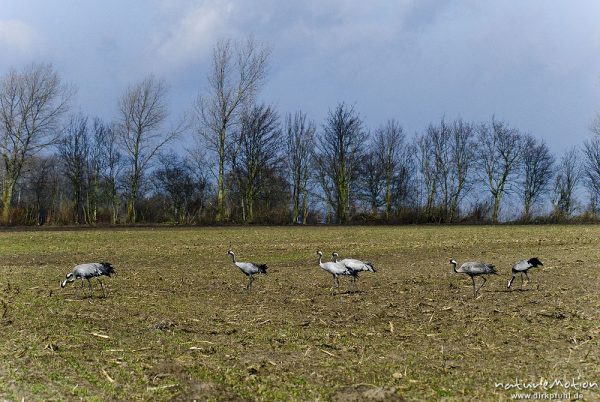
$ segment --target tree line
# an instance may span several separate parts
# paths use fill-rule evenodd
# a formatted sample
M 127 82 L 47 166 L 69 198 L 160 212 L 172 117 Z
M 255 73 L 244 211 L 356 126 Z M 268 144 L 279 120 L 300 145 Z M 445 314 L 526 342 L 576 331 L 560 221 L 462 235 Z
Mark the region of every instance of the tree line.
M 167 82 L 151 75 L 128 87 L 117 101 L 116 114 L 111 122 L 73 111 L 74 88 L 63 81 L 51 64 L 32 64 L 19 70 L 13 69 L 0 78 L 1 219 L 3 224 L 89 224 L 174 223 L 183 224 L 246 223 L 291 224 L 326 223 L 437 223 L 522 221 L 561 221 L 595 219 L 600 208 L 600 117 L 591 126 L 592 135 L 583 145 L 566 150 L 557 158 L 543 141 L 495 117 L 481 123 L 445 118 L 408 137 L 399 121 L 392 119 L 373 129 L 367 128 L 356 107 L 342 102 L 332 107 L 319 125 L 301 110 L 283 115 L 273 106 L 260 100 L 258 95 L 268 76 L 270 48 L 250 38 L 242 42 L 221 39 L 214 47 L 206 89 L 202 90 L 188 113 L 174 118 L 167 103 Z M 181 143 L 184 134 L 191 134 L 195 144 Z M 578 189 L 585 190 L 586 197 L 578 196 Z M 503 212 L 509 205 L 513 212 Z

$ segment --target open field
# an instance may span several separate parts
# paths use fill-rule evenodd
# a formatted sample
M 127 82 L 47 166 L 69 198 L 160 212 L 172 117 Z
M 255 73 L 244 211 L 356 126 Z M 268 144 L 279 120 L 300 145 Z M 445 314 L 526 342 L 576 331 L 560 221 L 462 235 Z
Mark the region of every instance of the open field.
M 497 388 L 494 383 L 534 382 L 544 379 L 600 383 L 600 226 L 463 227 L 157 228 L 56 231 L 0 231 L 0 399 L 19 400 L 224 400 L 508 400 L 514 391 Z M 362 274 L 358 293 L 348 293 L 348 279 L 342 279 L 340 293 L 330 295 L 331 277 L 316 265 L 316 250 L 372 260 L 379 272 Z M 108 295 L 104 300 L 96 283 L 94 296 L 85 298 L 73 285 L 61 290 L 58 284 L 76 263 L 107 260 L 114 264 L 118 275 L 104 280 Z M 469 276 L 455 274 L 446 261 L 453 256 L 459 263 L 474 258 L 495 264 L 501 276 L 490 277 L 479 298 L 474 299 Z M 505 287 L 515 260 L 538 256 L 546 266 L 530 271 L 531 283 L 521 290 L 518 278 L 514 292 Z M 245 291 L 246 279 L 232 264 L 226 252 L 231 242 L 239 261 L 266 262 L 270 273 L 256 278 L 252 291 Z M 586 400 L 600 400 L 600 389 L 580 390 Z M 560 387 L 545 392 L 566 392 Z

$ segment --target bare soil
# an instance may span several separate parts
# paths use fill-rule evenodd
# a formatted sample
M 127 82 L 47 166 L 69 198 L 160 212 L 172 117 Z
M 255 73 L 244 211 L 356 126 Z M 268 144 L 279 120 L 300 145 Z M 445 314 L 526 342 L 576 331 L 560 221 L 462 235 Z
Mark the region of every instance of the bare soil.
M 509 400 L 518 389 L 504 389 L 504 385 L 559 380 L 577 382 L 567 389 L 555 387 L 543 392 L 580 392 L 587 401 L 600 399 L 598 386 L 582 390 L 581 383 L 600 383 L 600 270 L 600 226 L 500 226 L 412 227 L 316 227 L 144 228 L 120 230 L 88 230 L 0 231 L 0 398 L 11 400 L 267 400 L 397 401 L 408 400 Z M 328 256 L 332 253 L 372 261 L 378 272 L 361 274 L 356 293 L 346 278 L 332 295 L 331 277 L 317 265 L 317 249 Z M 96 282 L 93 293 L 80 291 L 78 282 L 60 290 L 60 282 L 75 264 L 94 261 L 110 261 L 118 275 L 103 280 L 108 294 L 104 299 Z M 500 275 L 489 277 L 479 296 L 474 298 L 470 277 L 453 273 L 448 260 L 479 260 L 495 264 Z M 225 254 L 231 244 L 239 260 L 268 264 L 270 274 L 257 277 L 251 291 L 245 291 L 247 280 Z M 535 256 L 544 261 L 544 267 L 530 270 L 530 284 L 522 287 L 518 277 L 510 291 L 506 287 L 514 261 Z

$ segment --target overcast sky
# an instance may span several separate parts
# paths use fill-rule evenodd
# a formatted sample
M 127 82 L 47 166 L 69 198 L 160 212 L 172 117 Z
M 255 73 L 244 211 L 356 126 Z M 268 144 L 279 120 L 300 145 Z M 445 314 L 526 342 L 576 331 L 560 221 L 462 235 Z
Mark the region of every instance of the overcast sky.
M 110 119 L 115 116 L 118 97 L 126 87 L 152 73 L 168 81 L 173 115 L 189 107 L 206 84 L 206 73 L 214 43 L 221 38 L 245 39 L 249 34 L 273 47 L 268 83 L 260 95 L 263 101 L 274 104 L 282 114 L 302 109 L 320 126 L 330 109 L 342 101 L 353 104 L 370 129 L 394 117 L 410 135 L 422 131 L 428 123 L 458 117 L 471 121 L 489 120 L 492 115 L 521 130 L 545 139 L 556 153 L 589 137 L 589 126 L 600 109 L 600 1 L 556 0 L 489 0 L 374 0 L 370 1 L 314 0 L 295 1 L 265 0 L 0 0 L 0 75 L 33 62 L 52 62 L 62 78 L 78 87 L 76 105 L 89 115 Z

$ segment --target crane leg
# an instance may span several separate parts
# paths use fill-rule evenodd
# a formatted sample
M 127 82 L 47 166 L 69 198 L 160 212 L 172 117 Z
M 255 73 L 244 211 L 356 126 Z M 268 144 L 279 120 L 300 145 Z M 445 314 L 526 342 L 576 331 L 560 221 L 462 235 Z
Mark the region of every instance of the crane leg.
M 530 280 L 528 276 L 528 272 L 526 270 L 525 272 L 525 276 L 527 281 L 525 285 L 527 286 Z
M 358 277 L 354 277 L 353 275 L 352 280 L 354 287 L 354 292 L 358 292 L 358 288 L 357 281 Z
M 93 290 L 91 280 L 88 278 L 86 278 L 88 283 L 88 288 L 90 289 L 90 293 L 92 297 L 93 295 Z
M 512 283 L 515 278 L 515 274 L 513 273 L 511 278 L 508 283 L 508 286 L 506 287 L 510 288 Z
M 336 282 L 336 278 L 335 275 L 332 275 L 332 279 L 333 281 L 331 289 L 330 288 L 330 293 L 334 293 L 335 286 Z
M 252 275 L 249 275 L 249 281 L 247 285 L 246 290 L 250 290 L 252 286 L 252 283 L 254 279 Z
M 477 293 L 475 283 L 474 276 L 471 276 L 473 286 L 474 294 L 476 294 Z
M 482 287 L 483 287 L 487 280 L 484 275 L 483 277 L 482 275 L 483 282 L 477 290 L 477 294 Z
M 521 287 L 523 287 L 523 282 L 524 284 L 523 279 L 523 273 L 522 271 L 520 275 L 521 281 Z
M 105 289 L 102 282 L 98 276 L 97 279 L 100 284 L 102 289 L 104 299 L 106 296 Z
M 85 295 L 84 285 L 83 278 L 80 278 L 81 280 L 80 292 L 81 292 Z

